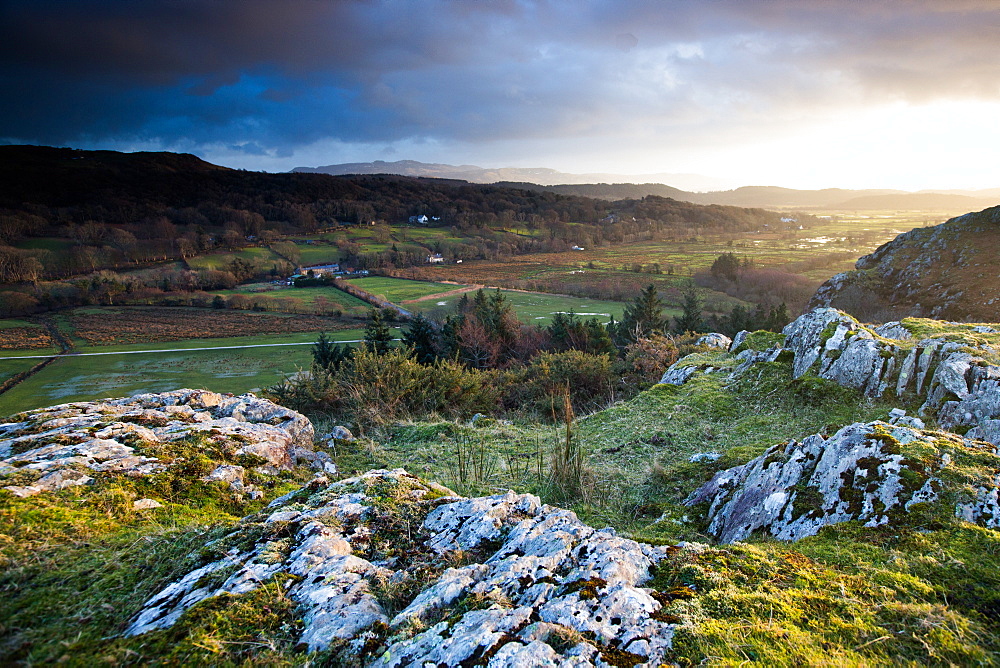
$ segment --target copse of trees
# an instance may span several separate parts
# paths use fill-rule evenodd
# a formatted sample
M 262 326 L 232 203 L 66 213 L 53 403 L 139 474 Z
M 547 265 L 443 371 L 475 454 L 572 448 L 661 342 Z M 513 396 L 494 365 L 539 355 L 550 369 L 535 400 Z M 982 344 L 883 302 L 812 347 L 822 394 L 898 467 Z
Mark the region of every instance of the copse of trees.
M 710 271 L 712 276 L 727 279 L 725 280 L 736 281 L 743 272 L 752 269 L 754 265 L 750 258 L 746 258 L 740 259 L 736 254 L 727 252 L 717 257 L 711 266 Z
M 693 279 L 697 285 L 715 290 L 745 301 L 760 304 L 767 309 L 782 303 L 786 304 L 786 308 L 797 312 L 804 308 L 818 286 L 819 281 L 813 281 L 801 275 L 773 268 L 759 268 L 748 258 L 740 258 L 733 253 L 723 253 L 715 259 L 709 271 L 696 273 Z
M 480 290 L 459 300 L 454 311 L 438 323 L 419 313 L 406 323 L 399 344 L 391 343 L 384 312 L 372 309 L 362 345 L 352 351 L 321 336 L 313 348 L 312 369 L 269 389 L 277 400 L 299 410 L 341 412 L 370 427 L 393 419 L 426 417 L 431 411 L 441 415 L 462 415 L 468 410 L 494 414 L 507 413 L 549 419 L 562 414 L 567 387 L 573 411 L 589 411 L 630 396 L 658 380 L 692 338 L 670 336 L 655 288 L 651 286 L 627 308 L 629 321 L 650 323 L 650 328 L 631 327 L 639 336 L 616 346 L 614 338 L 622 336 L 621 323 L 602 324 L 597 318 L 582 319 L 574 313 L 557 313 L 547 327 L 529 326 L 516 320 L 510 302 L 502 292 Z
M 713 316 L 709 321 L 710 329 L 732 337 L 742 330 L 752 331 L 765 330 L 779 332 L 792 320 L 786 305 L 782 303 L 776 306 L 759 305 L 755 308 L 749 308 L 736 304 L 730 313 L 719 317 Z

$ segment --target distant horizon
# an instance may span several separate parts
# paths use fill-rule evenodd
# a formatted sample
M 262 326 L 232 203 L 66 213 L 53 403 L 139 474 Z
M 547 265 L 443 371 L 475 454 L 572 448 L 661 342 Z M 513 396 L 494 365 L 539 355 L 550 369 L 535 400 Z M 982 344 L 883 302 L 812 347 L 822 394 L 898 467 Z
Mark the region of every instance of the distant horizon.
M 931 187 L 916 189 L 886 186 L 858 186 L 827 185 L 816 187 L 803 187 L 778 183 L 731 182 L 723 178 L 709 175 L 689 173 L 667 173 L 623 174 L 611 172 L 567 172 L 543 165 L 517 166 L 512 165 L 492 166 L 470 163 L 427 162 L 411 158 L 360 160 L 312 165 L 299 165 L 286 169 L 251 168 L 238 164 L 226 164 L 196 150 L 175 150 L 151 147 L 143 147 L 128 149 L 113 147 L 94 147 L 83 145 L 61 145 L 15 142 L 5 142 L 0 145 L 26 145 L 89 151 L 114 151 L 125 153 L 158 152 L 190 154 L 211 164 L 228 168 L 277 174 L 284 173 L 293 173 L 300 170 L 313 171 L 346 165 L 370 165 L 381 163 L 392 165 L 403 163 L 454 168 L 472 168 L 487 171 L 520 170 L 526 171 L 541 170 L 571 178 L 574 180 L 545 183 L 524 179 L 520 180 L 538 185 L 610 185 L 627 184 L 640 185 L 651 184 L 667 186 L 695 194 L 721 193 L 748 188 L 771 188 L 806 192 L 830 190 L 859 191 L 874 191 L 903 194 L 952 194 L 976 196 L 1000 196 L 1000 177 L 996 186 L 974 187 Z M 719 183 L 717 187 L 695 187 L 690 184 L 699 184 Z M 452 176 L 421 175 L 430 178 L 459 178 Z M 614 180 L 582 180 L 587 177 L 616 179 Z M 477 183 L 492 183 L 510 179 L 498 179 L 494 181 L 471 181 Z M 656 179 L 672 177 L 670 181 Z
M 929 193 L 940 194 L 978 193 L 986 191 L 1000 191 L 1000 178 L 997 185 L 978 188 L 948 187 L 935 187 L 912 190 L 903 188 L 875 186 L 859 187 L 848 187 L 833 185 L 818 187 L 797 187 L 774 183 L 756 183 L 748 182 L 735 185 L 712 188 L 689 188 L 680 186 L 673 182 L 649 180 L 664 177 L 677 177 L 682 179 L 712 181 L 725 181 L 721 178 L 709 175 L 688 173 L 673 174 L 665 173 L 633 174 L 621 174 L 610 172 L 566 172 L 542 165 L 520 166 L 508 165 L 488 166 L 472 163 L 457 164 L 436 162 L 425 162 L 410 158 L 402 158 L 395 160 L 376 159 L 367 161 L 352 161 L 313 165 L 299 165 L 283 173 L 304 170 L 318 170 L 349 165 L 372 165 L 381 163 L 389 165 L 408 163 L 431 166 L 441 166 L 457 168 L 469 167 L 486 171 L 517 170 L 546 170 L 553 173 L 574 177 L 609 177 L 625 179 L 618 181 L 587 181 L 561 182 L 555 185 L 624 184 L 653 184 L 664 185 L 695 193 L 723 192 L 745 188 L 776 188 L 806 191 L 837 190 L 858 191 L 888 191 L 913 194 Z

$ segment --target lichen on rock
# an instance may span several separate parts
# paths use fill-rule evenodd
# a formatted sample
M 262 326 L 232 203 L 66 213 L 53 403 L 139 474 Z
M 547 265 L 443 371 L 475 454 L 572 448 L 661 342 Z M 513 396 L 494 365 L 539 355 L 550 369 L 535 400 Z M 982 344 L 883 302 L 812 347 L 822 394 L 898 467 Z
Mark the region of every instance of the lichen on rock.
M 725 543 L 743 540 L 755 532 L 763 532 L 781 540 L 794 540 L 817 533 L 823 526 L 855 520 L 869 527 L 887 524 L 923 502 L 945 508 L 949 514 L 991 528 L 1000 527 L 1000 508 L 997 504 L 1000 459 L 988 445 L 941 432 L 931 432 L 880 422 L 850 424 L 829 437 L 819 434 L 775 446 L 746 464 L 719 472 L 686 500 L 687 505 L 708 504 L 709 533 Z M 968 459 L 977 462 L 976 470 L 993 471 L 992 476 L 975 478 L 966 465 Z
M 131 397 L 92 402 L 73 402 L 22 413 L 12 422 L 0 425 L 0 486 L 15 495 L 23 497 L 89 483 L 100 475 L 152 476 L 184 463 L 182 442 L 197 439 L 234 461 L 205 472 L 204 481 L 218 480 L 244 491 L 243 462 L 264 475 L 289 470 L 302 460 L 320 468 L 328 456 L 313 451 L 313 426 L 303 415 L 250 394 L 234 397 L 201 390 L 184 389 L 170 392 L 139 394 Z M 13 479 L 20 484 L 2 484 Z
M 233 532 L 205 548 L 211 559 L 149 599 L 125 632 L 134 636 L 173 625 L 189 608 L 213 596 L 250 592 L 280 573 L 295 576 L 286 594 L 298 603 L 305 626 L 299 643 L 308 649 L 332 651 L 358 665 L 395 666 L 523 665 L 529 657 L 547 657 L 561 665 L 603 666 L 601 656 L 628 655 L 638 664 L 658 665 L 667 659 L 674 625 L 656 618 L 662 605 L 644 585 L 659 562 L 679 548 L 654 547 L 620 537 L 613 530 L 588 528 L 572 512 L 544 505 L 534 495 L 509 493 L 467 500 L 440 486 L 422 482 L 399 469 L 374 471 L 330 484 L 317 482 L 273 502 L 265 511 L 243 520 Z M 204 586 L 211 573 L 224 573 L 226 578 Z

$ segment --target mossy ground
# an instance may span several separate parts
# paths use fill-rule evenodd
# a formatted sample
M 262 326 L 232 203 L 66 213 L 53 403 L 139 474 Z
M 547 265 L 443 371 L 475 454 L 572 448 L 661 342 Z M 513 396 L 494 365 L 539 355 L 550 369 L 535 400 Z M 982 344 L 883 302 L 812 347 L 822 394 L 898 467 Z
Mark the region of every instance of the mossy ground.
M 176 441 L 156 454 L 171 465 L 166 471 L 144 477 L 100 473 L 92 484 L 21 499 L 0 490 L 0 599 L 4 600 L 0 617 L 0 665 L 45 665 L 148 664 L 155 661 L 177 664 L 205 662 L 215 665 L 240 662 L 267 645 L 285 646 L 272 638 L 265 605 L 241 617 L 236 614 L 242 603 L 212 617 L 202 611 L 183 622 L 187 640 L 158 641 L 155 634 L 132 639 L 118 638 L 132 617 L 152 594 L 198 565 L 201 546 L 222 534 L 242 517 L 258 510 L 270 499 L 300 486 L 309 473 L 301 470 L 273 477 L 248 470 L 248 478 L 266 494 L 255 501 L 230 489 L 226 483 L 197 480 L 221 462 L 233 462 L 241 457 L 210 445 L 203 436 L 182 441 Z M 150 497 L 164 504 L 159 509 L 135 510 L 133 501 Z M 233 639 L 251 633 L 260 637 L 252 642 Z
M 88 494 L 78 487 L 58 493 L 23 499 L 5 498 L 0 501 L 0 532 L 3 567 L 0 584 L 5 610 L 0 627 L 0 656 L 7 665 L 48 665 L 61 662 L 83 665 L 149 662 L 150 653 L 143 649 L 148 641 L 118 642 L 121 651 L 111 649 L 108 640 L 121 632 L 146 599 L 165 585 L 190 570 L 199 547 L 239 519 L 208 500 L 199 508 L 169 503 L 162 508 L 145 511 L 131 510 L 131 497 L 118 488 Z
M 673 660 L 681 665 L 999 665 L 1000 649 L 1000 532 L 963 523 L 937 507 L 918 507 L 892 525 L 871 529 L 847 522 L 791 544 L 756 538 L 741 544 L 710 547 L 700 553 L 678 551 L 658 569 L 649 585 L 663 604 L 662 619 L 678 623 Z M 878 402 L 809 375 L 793 382 L 788 361 L 756 365 L 738 381 L 727 378 L 733 361 L 713 352 L 699 362 L 724 370 L 695 376 L 683 386 L 657 386 L 630 401 L 575 420 L 567 437 L 565 426 L 483 420 L 472 423 L 441 420 L 393 425 L 358 441 L 338 443 L 330 450 L 344 474 L 381 467 L 398 467 L 472 495 L 512 489 L 540 494 L 544 500 L 572 507 L 590 524 L 613 526 L 637 539 L 667 545 L 683 539 L 709 543 L 696 509 L 681 506 L 683 499 L 716 471 L 745 462 L 781 442 L 885 417 L 895 403 Z M 133 638 L 116 637 L 145 599 L 203 559 L 202 545 L 229 532 L 239 518 L 257 508 L 235 503 L 213 487 L 185 487 L 163 510 L 131 511 L 132 495 L 144 491 L 119 482 L 102 489 L 74 490 L 28 499 L 0 498 L 0 552 L 4 560 L 0 591 L 7 607 L 0 626 L 0 655 L 6 663 L 136 664 L 299 665 L 334 661 L 333 654 L 309 655 L 293 646 L 300 631 L 300 613 L 285 595 L 280 577 L 244 596 L 215 598 L 193 607 L 173 628 Z M 581 461 L 574 495 L 555 484 L 557 452 Z M 420 523 L 400 513 L 404 526 L 387 524 L 372 544 L 382 551 Z M 384 591 L 383 602 L 400 607 L 420 589 L 421 570 L 404 590 Z M 973 451 L 954 458 L 964 478 L 981 474 L 982 457 Z M 398 495 L 392 490 L 375 490 L 389 517 Z M 697 453 L 719 453 L 718 460 L 689 461 Z M 296 484 L 290 481 L 267 492 L 270 497 Z
M 754 538 L 743 544 L 713 547 L 685 563 L 666 563 L 653 584 L 668 603 L 662 614 L 683 623 L 676 638 L 674 660 L 681 665 L 874 665 L 886 664 L 991 665 L 1000 663 L 1000 616 L 997 609 L 1000 587 L 1000 532 L 963 523 L 938 507 L 920 507 L 890 527 L 870 529 L 847 522 L 792 544 Z M 508 488 L 539 493 L 544 500 L 570 506 L 592 525 L 612 525 L 640 540 L 666 545 L 685 539 L 710 543 L 697 509 L 681 505 L 683 499 L 718 470 L 741 464 L 779 443 L 817 433 L 830 434 L 852 422 L 886 419 L 891 407 L 915 408 L 895 401 L 877 401 L 809 374 L 793 381 L 788 361 L 759 364 L 735 382 L 727 377 L 733 363 L 717 352 L 698 360 L 723 371 L 696 375 L 683 386 L 658 385 L 627 402 L 577 420 L 572 437 L 587 463 L 583 494 L 574 501 L 555 497 L 552 481 L 552 454 L 566 439 L 563 427 L 510 423 L 471 424 L 441 421 L 396 425 L 354 453 L 357 465 L 401 466 L 469 493 L 489 493 Z M 964 470 L 986 464 L 975 451 L 961 453 L 949 442 L 956 464 Z M 697 453 L 719 453 L 719 460 L 689 461 Z M 466 457 L 465 478 L 457 476 L 461 457 Z M 669 594 L 683 586 L 686 596 Z

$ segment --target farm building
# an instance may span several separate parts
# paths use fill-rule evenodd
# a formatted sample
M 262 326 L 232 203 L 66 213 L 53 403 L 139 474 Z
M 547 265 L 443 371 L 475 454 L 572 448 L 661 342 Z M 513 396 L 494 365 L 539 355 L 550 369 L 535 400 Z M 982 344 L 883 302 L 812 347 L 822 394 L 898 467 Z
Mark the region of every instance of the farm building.
M 322 265 L 316 265 L 300 268 L 299 272 L 302 274 L 307 274 L 311 271 L 313 275 L 319 275 L 339 273 L 341 270 L 339 264 L 326 264 Z

